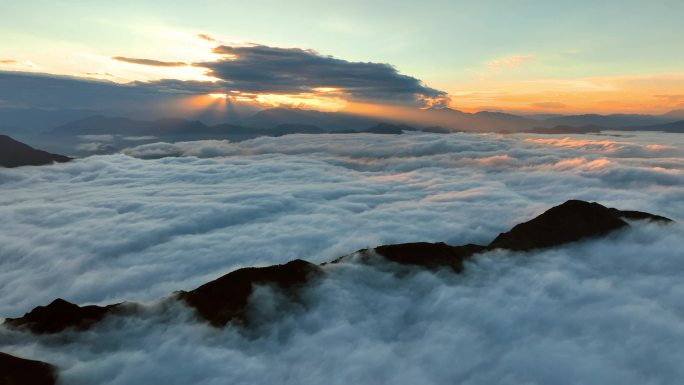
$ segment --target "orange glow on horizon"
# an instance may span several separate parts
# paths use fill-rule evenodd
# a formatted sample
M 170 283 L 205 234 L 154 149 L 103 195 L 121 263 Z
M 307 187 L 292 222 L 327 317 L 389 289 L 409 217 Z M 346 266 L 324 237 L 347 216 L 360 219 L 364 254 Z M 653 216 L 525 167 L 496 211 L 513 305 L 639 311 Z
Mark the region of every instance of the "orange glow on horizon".
M 460 83 L 456 89 L 449 90 L 453 108 L 466 112 L 477 112 L 485 110 L 497 110 L 524 113 L 575 114 L 591 113 L 606 114 L 617 113 L 660 114 L 679 109 L 684 109 L 684 72 L 667 73 L 641 74 L 626 76 L 616 76 L 558 79 L 526 79 L 516 80 L 484 77 L 467 83 Z

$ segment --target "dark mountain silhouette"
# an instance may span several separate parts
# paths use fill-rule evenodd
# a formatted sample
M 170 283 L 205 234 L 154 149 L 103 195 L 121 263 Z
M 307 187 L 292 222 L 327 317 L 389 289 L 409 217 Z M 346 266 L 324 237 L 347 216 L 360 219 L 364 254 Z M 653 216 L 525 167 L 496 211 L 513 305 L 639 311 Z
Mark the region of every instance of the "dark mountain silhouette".
M 440 126 L 430 126 L 428 127 L 422 128 L 421 131 L 429 133 L 444 134 L 459 132 L 463 132 L 461 130 L 455 129 L 450 129 Z
M 605 130 L 641 130 L 675 132 L 684 132 L 684 120 L 672 121 L 673 117 L 678 116 L 678 110 L 661 116 L 641 115 L 592 115 L 555 116 L 545 119 L 537 119 L 500 112 L 483 111 L 472 114 L 449 108 L 433 108 L 415 111 L 403 117 L 370 118 L 343 112 L 329 112 L 279 107 L 261 110 L 252 116 L 240 121 L 240 125 L 226 123 L 217 125 L 207 125 L 202 122 L 176 118 L 151 120 L 137 120 L 121 117 L 93 116 L 61 125 L 51 130 L 49 134 L 75 137 L 81 135 L 106 135 L 172 137 L 171 140 L 220 139 L 238 135 L 242 140 L 264 135 L 277 136 L 300 133 L 306 134 L 362 132 L 381 134 L 399 134 L 403 131 L 412 131 L 419 127 L 431 126 L 420 131 L 439 133 L 447 133 L 464 131 L 509 133 L 524 132 L 554 134 L 593 133 Z
M 441 242 L 437 243 L 430 243 L 421 242 L 417 243 L 411 243 L 379 246 L 372 250 L 386 259 L 404 265 L 413 265 L 422 266 L 431 269 L 447 267 L 458 273 L 462 272 L 464 268 L 463 264 L 466 259 L 475 254 L 486 250 L 485 246 L 470 244 L 459 246 L 451 246 Z
M 556 246 L 587 238 L 601 236 L 630 225 L 622 219 L 647 220 L 666 222 L 671 222 L 669 218 L 637 211 L 623 211 L 612 208 L 607 208 L 597 203 L 592 203 L 576 200 L 570 200 L 545 212 L 532 220 L 514 226 L 510 231 L 501 234 L 488 246 L 489 250 L 498 248 L 521 251 Z
M 264 129 L 269 129 L 284 124 L 312 125 L 320 127 L 325 131 L 331 132 L 340 131 L 358 131 L 366 128 L 378 123 L 379 121 L 375 119 L 343 112 L 325 112 L 313 110 L 308 110 L 296 108 L 287 108 L 277 107 L 262 110 L 250 117 L 240 121 L 240 125 Z
M 70 161 L 71 158 L 61 155 L 49 153 L 44 151 L 35 149 L 25 144 L 15 140 L 8 136 L 4 135 L 0 135 L 0 166 L 5 167 L 16 167 L 30 165 L 44 165 L 56 162 L 62 163 Z
M 99 321 L 112 310 L 120 305 L 119 304 L 104 306 L 104 307 L 92 305 L 81 307 L 59 298 L 48 305 L 37 307 L 22 317 L 18 318 L 9 318 L 4 321 L 8 326 L 15 327 L 25 327 L 37 334 L 50 334 L 59 332 L 68 328 L 74 328 L 78 330 L 86 330 L 93 324 Z
M 323 129 L 319 127 L 314 125 L 302 124 L 282 124 L 272 128 L 264 130 L 259 130 L 266 134 L 272 136 L 282 136 L 292 134 L 317 134 L 326 133 Z
M 537 113 L 535 114 L 526 114 L 522 115 L 522 116 L 539 121 L 565 116 L 567 116 L 562 114 L 548 113 Z
M 671 122 L 673 121 L 684 120 L 684 109 L 677 109 L 668 112 L 659 116 L 660 117 L 667 120 Z
M 547 127 L 560 126 L 599 126 L 611 128 L 616 128 L 642 126 L 660 124 L 673 121 L 664 116 L 632 114 L 615 114 L 609 115 L 587 114 L 581 115 L 569 115 L 546 119 L 540 122 L 537 122 L 537 126 Z
M 358 250 L 357 253 L 336 259 L 331 263 L 339 263 L 359 257 L 361 261 L 372 262 L 375 254 L 393 262 L 408 265 L 419 265 L 432 269 L 439 267 L 447 267 L 457 272 L 462 272 L 464 261 L 476 254 L 487 250 L 502 249 L 521 251 L 557 246 L 587 238 L 602 236 L 621 228 L 630 226 L 622 219 L 672 222 L 669 218 L 637 211 L 624 211 L 612 208 L 607 208 L 599 204 L 575 200 L 571 200 L 549 210 L 530 221 L 516 225 L 508 232 L 501 234 L 487 246 L 471 244 L 459 246 L 453 246 L 442 243 L 410 243 L 381 246 L 371 249 Z
M 539 121 L 532 119 L 511 114 L 499 112 L 483 111 L 473 114 L 450 108 L 429 108 L 431 109 L 420 110 L 413 119 L 408 122 L 409 124 L 426 125 L 434 125 L 444 127 L 454 131 L 489 132 L 518 132 L 539 125 Z
M 647 131 L 656 131 L 672 133 L 684 133 L 684 120 L 680 120 L 675 122 L 669 123 L 646 126 L 642 126 L 623 128 L 622 130 Z
M 405 131 L 416 131 L 417 129 L 411 126 L 400 124 L 381 123 L 361 131 L 366 133 L 381 134 L 394 134 L 396 135 L 401 134 Z
M 272 285 L 291 298 L 295 297 L 298 288 L 304 285 L 313 278 L 322 274 L 322 270 L 318 266 L 302 260 L 294 260 L 282 265 L 276 265 L 259 268 L 245 268 L 237 270 L 188 292 L 180 292 L 178 297 L 197 311 L 199 315 L 215 326 L 223 326 L 230 322 L 235 321 L 239 323 L 244 323 L 248 321 L 246 311 L 249 298 L 255 285 Z
M 57 381 L 57 371 L 55 367 L 45 362 L 30 360 L 21 358 L 0 352 L 0 384 L 5 385 L 54 385 Z
M 672 133 L 684 133 L 684 120 L 666 123 L 644 126 L 631 126 L 613 127 L 593 125 L 579 126 L 571 126 L 563 125 L 546 128 L 544 127 L 537 127 L 524 131 L 526 132 L 542 134 L 577 134 L 596 133 L 604 131 L 654 131 Z
M 54 128 L 55 126 L 81 119 L 97 114 L 97 111 L 72 109 L 50 110 L 31 108 L 0 108 L 0 133 L 11 135 L 21 135 L 34 134 Z
M 280 124 L 305 124 L 318 126 L 329 132 L 350 131 L 363 131 L 367 132 L 368 128 L 383 123 L 397 125 L 415 125 L 420 126 L 431 125 L 442 126 L 452 131 L 456 130 L 475 131 L 508 131 L 513 132 L 532 127 L 540 122 L 535 120 L 511 114 L 485 111 L 472 114 L 449 108 L 434 108 L 418 110 L 406 117 L 396 117 L 388 116 L 373 118 L 342 112 L 325 112 L 292 108 L 277 107 L 263 110 L 251 117 L 240 121 L 243 125 L 265 129 L 274 127 Z
M 509 231 L 498 236 L 490 243 L 489 248 L 498 248 L 524 251 L 539 248 L 549 247 L 579 240 L 583 238 L 603 235 L 620 228 L 628 226 L 627 222 L 623 221 L 618 215 L 619 212 L 615 212 L 597 203 L 589 203 L 575 200 L 571 200 L 548 210 L 539 216 L 527 222 L 516 225 Z
M 283 123 L 271 128 L 258 128 L 239 126 L 231 124 L 222 124 L 209 126 L 197 121 L 189 121 L 182 119 L 162 119 L 151 121 L 140 121 L 127 118 L 115 117 L 92 116 L 88 118 L 66 124 L 55 128 L 48 135 L 58 136 L 62 139 L 71 138 L 76 141 L 80 136 L 91 135 L 114 135 L 113 142 L 118 145 L 123 146 L 130 145 L 121 139 L 126 136 L 151 137 L 148 141 L 169 140 L 223 139 L 240 140 L 263 136 L 282 136 L 292 134 L 322 134 L 330 132 L 316 125 L 299 123 Z M 378 134 L 400 134 L 406 131 L 417 131 L 417 128 L 402 124 L 394 124 L 383 122 L 372 125 L 360 127 L 356 130 L 336 131 L 334 133 L 355 133 L 360 132 Z M 102 150 L 89 152 L 106 153 L 116 152 L 116 148 L 108 144 L 101 144 Z M 454 131 L 438 127 L 433 127 L 423 131 L 446 133 Z
M 57 127 L 52 130 L 52 134 L 81 135 L 171 135 L 194 134 L 220 134 L 232 127 L 231 125 L 224 125 L 212 127 L 206 125 L 198 121 L 190 121 L 183 119 L 172 118 L 147 121 L 135 120 L 127 118 L 117 117 L 92 116 L 84 119 L 68 123 Z
M 627 210 L 618 210 L 614 208 L 608 209 L 614 214 L 623 219 L 632 220 L 646 220 L 665 223 L 673 221 L 668 218 L 661 216 L 644 212 Z
M 474 124 L 477 129 L 481 131 L 481 127 L 493 131 L 501 132 L 502 131 L 510 131 L 514 132 L 521 131 L 537 123 L 534 119 L 529 118 L 507 113 L 499 112 L 482 111 L 474 114 L 475 120 Z

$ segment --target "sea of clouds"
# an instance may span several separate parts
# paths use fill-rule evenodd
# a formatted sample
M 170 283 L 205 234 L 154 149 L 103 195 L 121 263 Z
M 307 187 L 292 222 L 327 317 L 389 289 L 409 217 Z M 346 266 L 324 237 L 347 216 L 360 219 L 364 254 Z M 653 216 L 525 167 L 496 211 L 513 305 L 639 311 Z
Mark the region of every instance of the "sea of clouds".
M 684 138 L 675 134 L 581 135 L 577 136 L 434 134 L 415 133 L 402 135 L 298 135 L 259 138 L 242 142 L 212 141 L 144 144 L 115 155 L 95 156 L 49 167 L 26 167 L 0 171 L 0 317 L 13 317 L 60 297 L 73 302 L 104 304 L 126 300 L 146 302 L 144 313 L 135 317 L 110 319 L 85 333 L 37 337 L 0 328 L 0 351 L 56 363 L 66 384 L 271 384 L 369 383 L 562 384 L 670 384 L 684 377 L 679 358 L 684 356 L 684 263 L 682 226 L 641 223 L 605 238 L 527 254 L 496 251 L 477 258 L 462 275 L 415 270 L 407 275 L 355 264 L 326 266 L 327 278 L 305 291 L 306 305 L 283 312 L 273 307 L 275 293 L 258 290 L 255 310 L 269 320 L 250 331 L 212 328 L 196 320 L 190 310 L 164 299 L 171 291 L 191 289 L 237 268 L 278 263 L 298 258 L 320 263 L 371 245 L 416 241 L 443 241 L 453 244 L 490 242 L 497 234 L 570 198 L 597 201 L 607 206 L 646 211 L 684 221 Z

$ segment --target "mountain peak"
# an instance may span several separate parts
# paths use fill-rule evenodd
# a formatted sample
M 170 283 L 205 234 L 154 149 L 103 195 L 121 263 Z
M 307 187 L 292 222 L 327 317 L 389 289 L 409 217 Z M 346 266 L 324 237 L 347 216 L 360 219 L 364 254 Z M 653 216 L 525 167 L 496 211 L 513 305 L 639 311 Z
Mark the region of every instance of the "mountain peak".
M 50 164 L 56 162 L 61 163 L 70 161 L 71 158 L 61 155 L 49 153 L 45 151 L 35 149 L 21 142 L 17 141 L 6 135 L 0 135 L 0 166 L 9 168 L 30 165 L 36 166 Z
M 500 248 L 514 250 L 529 250 L 539 248 L 543 248 L 579 240 L 583 238 L 603 235 L 629 225 L 620 216 L 619 211 L 614 211 L 597 203 L 577 200 L 570 200 L 552 208 L 531 220 L 514 226 L 511 230 L 496 237 L 490 244 L 489 248 Z

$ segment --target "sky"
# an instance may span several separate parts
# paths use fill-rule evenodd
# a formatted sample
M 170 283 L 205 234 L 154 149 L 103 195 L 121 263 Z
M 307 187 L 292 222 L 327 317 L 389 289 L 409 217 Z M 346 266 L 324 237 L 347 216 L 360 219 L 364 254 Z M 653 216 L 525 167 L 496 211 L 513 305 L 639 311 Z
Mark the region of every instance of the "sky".
M 496 110 L 536 113 L 664 113 L 684 106 L 684 26 L 681 22 L 684 3 L 676 0 L 632 1 L 431 1 L 427 2 L 369 1 L 322 2 L 318 1 L 117 1 L 1 1 L 3 21 L 0 25 L 0 71 L 23 71 L 102 79 L 119 83 L 155 82 L 165 78 L 213 83 L 219 79 L 231 85 L 218 90 L 192 89 L 195 93 L 236 96 L 265 105 L 298 105 L 331 110 L 346 109 L 350 103 L 405 103 L 411 98 L 416 107 L 447 106 L 465 111 Z M 272 57 L 251 56 L 238 74 L 232 59 L 248 58 L 256 51 L 250 49 L 230 57 L 236 47 L 271 47 L 277 54 L 312 53 L 308 58 L 320 64 L 310 77 L 301 61 L 294 62 L 301 71 L 290 72 Z M 271 87 L 273 78 L 287 72 L 288 87 Z M 335 70 L 348 75 L 344 82 L 327 76 Z M 246 68 L 265 76 L 257 79 Z

